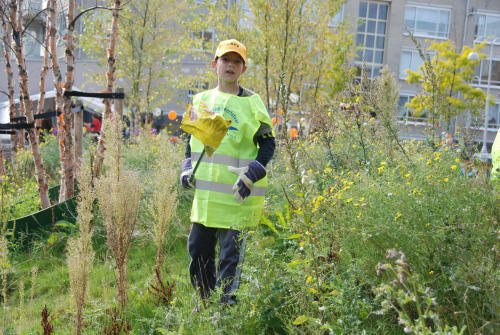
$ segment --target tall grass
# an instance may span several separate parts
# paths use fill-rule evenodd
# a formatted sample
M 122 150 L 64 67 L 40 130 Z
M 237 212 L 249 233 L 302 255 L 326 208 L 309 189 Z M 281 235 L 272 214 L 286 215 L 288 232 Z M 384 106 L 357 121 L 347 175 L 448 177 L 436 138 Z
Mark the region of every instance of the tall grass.
M 93 182 L 92 173 L 92 168 L 88 166 L 83 166 L 79 168 L 79 174 L 77 179 L 79 192 L 77 208 L 79 233 L 77 237 L 72 237 L 68 239 L 67 262 L 71 292 L 75 302 L 76 307 L 75 334 L 80 335 L 83 329 L 83 310 L 86 299 L 89 273 L 92 268 L 95 253 L 92 246 L 92 236 L 93 234 L 92 223 L 94 215 L 94 206 L 96 198 Z
M 112 121 L 104 120 L 111 123 L 102 128 L 106 130 L 107 146 L 104 159 L 104 173 L 96 182 L 97 196 L 100 210 L 106 230 L 107 236 L 107 245 L 113 257 L 116 275 L 116 281 L 118 292 L 117 299 L 122 312 L 125 308 L 128 298 L 127 291 L 127 272 L 128 256 L 131 240 L 137 220 L 137 215 L 139 204 L 139 200 L 141 193 L 141 186 L 136 175 L 132 172 L 126 170 L 123 166 L 121 159 L 121 153 L 122 145 L 121 136 L 122 124 L 121 120 L 112 119 Z

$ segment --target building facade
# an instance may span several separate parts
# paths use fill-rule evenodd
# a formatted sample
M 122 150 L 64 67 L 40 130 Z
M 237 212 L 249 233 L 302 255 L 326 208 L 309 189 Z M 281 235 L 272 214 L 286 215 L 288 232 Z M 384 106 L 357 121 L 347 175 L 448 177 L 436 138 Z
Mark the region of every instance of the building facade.
M 495 0 L 370 0 L 347 0 L 343 7 L 344 18 L 350 21 L 350 30 L 354 35 L 355 43 L 360 49 L 354 64 L 361 71 L 366 71 L 366 76 L 373 78 L 378 75 L 382 66 L 386 64 L 395 75 L 401 87 L 398 112 L 398 118 L 402 127 L 401 136 L 409 138 L 424 138 L 423 130 L 427 122 L 426 114 L 415 115 L 404 105 L 418 93 L 417 87 L 406 82 L 406 69 L 416 71 L 423 61 L 420 57 L 408 31 L 412 33 L 422 46 L 428 45 L 425 40 L 452 40 L 459 51 L 465 45 L 471 47 L 487 39 L 486 47 L 481 52 L 489 56 L 482 60 L 476 71 L 472 85 L 480 88 L 494 97 L 496 104 L 487 106 L 487 111 L 480 117 L 461 116 L 456 120 L 456 124 L 475 127 L 478 131 L 476 139 L 477 143 L 483 143 L 485 133 L 487 145 L 489 151 L 500 125 L 500 1 Z
M 477 131 L 476 141 L 482 144 L 486 138 L 488 152 L 500 126 L 500 0 L 346 0 L 341 10 L 336 17 L 332 19 L 332 26 L 339 20 L 348 20 L 356 45 L 359 49 L 357 58 L 352 63 L 369 78 L 379 75 L 381 67 L 386 64 L 394 74 L 401 86 L 399 100 L 398 117 L 401 127 L 401 137 L 422 139 L 427 122 L 427 115 L 416 115 L 404 105 L 418 93 L 418 87 L 407 83 L 405 70 L 410 69 L 416 71 L 423 62 L 409 36 L 408 29 L 423 46 L 428 45 L 426 40 L 452 40 L 459 50 L 465 45 L 471 46 L 484 40 L 488 41 L 482 52 L 488 55 L 477 68 L 476 75 L 472 84 L 491 94 L 495 98 L 496 104 L 487 106 L 487 111 L 478 117 L 462 116 L 456 120 L 456 125 L 476 127 Z M 25 45 L 28 72 L 30 76 L 30 93 L 38 94 L 38 78 L 43 59 L 43 48 L 35 41 L 43 39 L 44 21 L 41 16 L 30 25 L 29 32 Z M 95 61 L 86 57 L 82 50 L 76 50 L 74 86 L 81 87 L 85 84 L 86 91 L 100 90 L 99 86 L 90 84 L 85 73 L 95 73 L 101 71 L 105 76 L 105 70 L 99 68 Z M 186 58 L 180 65 L 182 72 L 188 75 L 194 74 L 199 67 L 206 66 L 206 61 Z M 192 91 L 178 92 L 186 96 L 178 101 L 170 101 L 163 109 L 167 112 L 171 109 L 183 112 L 181 104 L 188 101 L 192 95 Z M 31 0 L 26 2 L 26 13 L 35 13 L 44 7 L 46 0 Z M 63 56 L 65 21 L 62 15 L 59 22 L 60 39 L 59 43 L 60 49 L 59 55 Z M 78 6 L 83 9 L 95 5 L 95 0 L 77 0 Z M 214 41 L 215 32 L 208 30 L 203 38 L 214 45 L 219 41 Z M 6 82 L 5 71 L 0 71 L 0 89 L 6 91 Z M 50 90 L 53 86 L 52 74 L 50 70 L 45 85 Z M 237 0 L 243 5 L 245 12 L 250 13 L 245 1 Z M 65 71 L 64 58 L 60 58 L 61 70 Z M 75 28 L 82 31 L 81 19 Z M 0 102 L 7 100 L 6 96 L 0 95 Z M 230 6 L 236 0 L 228 0 L 226 5 Z M 5 115 L 0 122 L 6 122 Z M 1 58 L 0 67 L 5 63 Z M 200 88 L 207 83 L 199 83 Z M 18 71 L 15 65 L 12 70 Z

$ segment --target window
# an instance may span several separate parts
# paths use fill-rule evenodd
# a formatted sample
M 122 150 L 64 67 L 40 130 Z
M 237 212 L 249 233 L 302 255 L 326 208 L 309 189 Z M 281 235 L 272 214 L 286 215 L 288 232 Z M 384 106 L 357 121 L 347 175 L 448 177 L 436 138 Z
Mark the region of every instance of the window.
M 58 33 L 57 46 L 63 46 L 65 43 L 67 32 L 68 34 L 66 23 L 66 16 L 62 12 L 57 18 L 58 29 Z
M 43 43 L 44 36 L 42 27 L 35 24 L 32 24 L 25 32 L 23 36 L 23 47 L 24 57 L 32 59 L 39 58 L 43 55 L 41 45 L 42 41 Z
M 500 104 L 496 104 L 494 105 L 490 105 L 488 108 L 487 124 L 488 128 L 493 129 L 499 129 L 500 127 Z M 473 116 L 471 119 L 471 126 L 479 128 L 484 128 L 484 111 L 483 111 L 480 116 Z
M 368 78 L 378 77 L 384 58 L 385 39 L 388 11 L 388 5 L 382 3 L 362 1 L 360 3 L 358 16 L 359 20 L 359 24 L 357 30 L 356 45 L 363 48 L 358 51 L 358 58 L 356 66 L 359 70 L 357 74 L 361 75 L 361 72 L 365 71 Z
M 500 128 L 500 104 L 496 104 L 492 106 L 490 105 L 488 108 L 488 115 L 487 120 L 488 124 L 488 128 Z
M 400 63 L 399 78 L 402 79 L 406 79 L 408 75 L 404 72 L 409 69 L 414 72 L 418 72 L 419 67 L 424 63 L 417 50 L 403 50 L 401 53 Z
M 411 122 L 422 122 L 427 121 L 428 117 L 426 112 L 417 115 L 410 109 L 405 105 L 408 103 L 416 96 L 413 94 L 400 94 L 398 104 L 398 119 L 402 121 Z
M 488 85 L 488 78 L 490 66 L 490 59 L 482 59 L 479 66 L 477 67 L 475 79 L 473 83 L 480 85 Z M 500 59 L 491 59 L 491 74 L 490 85 L 495 86 L 500 86 Z
M 328 23 L 329 27 L 337 27 L 340 23 L 344 21 L 344 5 L 342 5 L 342 6 L 338 12 L 336 13 L 334 17 L 330 19 Z
M 500 37 L 500 15 L 483 14 L 479 14 L 475 16 L 475 38 Z
M 444 9 L 411 5 L 407 5 L 405 11 L 405 24 L 408 30 L 417 36 L 441 38 L 447 39 L 449 34 L 449 24 L 451 11 L 448 9 Z

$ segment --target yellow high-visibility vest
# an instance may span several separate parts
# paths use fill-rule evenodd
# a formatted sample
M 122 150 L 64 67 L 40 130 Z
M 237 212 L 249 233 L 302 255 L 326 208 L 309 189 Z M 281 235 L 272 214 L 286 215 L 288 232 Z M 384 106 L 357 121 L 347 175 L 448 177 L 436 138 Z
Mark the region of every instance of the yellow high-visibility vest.
M 238 176 L 228 171 L 228 166 L 244 167 L 257 157 L 258 148 L 253 139 L 261 124 L 266 123 L 273 129 L 272 123 L 261 99 L 257 94 L 245 97 L 229 94 L 213 89 L 194 95 L 193 105 L 196 109 L 202 101 L 212 112 L 220 114 L 226 119 L 232 121 L 229 129 L 219 146 L 211 157 L 204 156 L 195 175 L 195 193 L 190 217 L 191 221 L 202 224 L 208 227 L 240 229 L 258 224 L 262 212 L 267 185 L 267 177 L 255 183 L 251 193 L 244 203 L 237 202 L 234 198 L 232 188 Z M 190 142 L 191 148 L 191 156 L 193 163 L 199 158 L 203 149 L 203 144 L 192 135 Z

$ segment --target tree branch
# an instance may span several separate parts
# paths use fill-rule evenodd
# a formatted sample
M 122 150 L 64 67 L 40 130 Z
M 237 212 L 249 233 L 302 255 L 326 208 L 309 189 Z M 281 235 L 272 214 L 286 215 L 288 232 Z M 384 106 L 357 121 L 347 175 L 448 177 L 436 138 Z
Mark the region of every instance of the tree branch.
M 84 14 L 90 11 L 98 9 L 110 10 L 111 11 L 115 10 L 114 8 L 110 7 L 99 6 L 95 6 L 84 10 L 77 15 L 68 25 L 68 30 L 73 29 L 74 29 L 74 25 L 75 25 L 77 20 Z M 121 10 L 120 8 L 119 10 Z
M 24 34 L 24 33 L 29 27 L 32 23 L 39 15 L 47 10 L 47 8 L 43 9 L 34 15 L 30 20 L 25 26 L 23 31 L 20 33 Z

